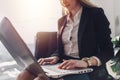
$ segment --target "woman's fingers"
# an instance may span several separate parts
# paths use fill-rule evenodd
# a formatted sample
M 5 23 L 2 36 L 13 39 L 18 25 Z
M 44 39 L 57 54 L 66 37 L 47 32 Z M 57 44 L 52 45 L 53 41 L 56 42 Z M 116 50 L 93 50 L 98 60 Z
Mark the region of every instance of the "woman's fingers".
M 82 61 L 76 60 L 64 60 L 63 63 L 60 64 L 58 68 L 63 69 L 69 69 L 82 68 L 85 66 L 84 63 L 80 62 Z
M 38 60 L 38 63 L 42 65 L 49 64 L 51 60 L 52 59 L 46 58 L 42 58 Z
M 50 64 L 54 64 L 58 62 L 56 61 L 58 60 L 54 59 L 50 62 Z
M 59 61 L 59 57 L 55 56 L 51 58 L 53 59 L 50 61 L 50 64 L 54 64 L 58 62 Z
M 42 58 L 38 60 L 38 63 L 42 65 L 49 64 L 54 64 L 60 59 L 57 57 L 50 57 L 48 58 Z
M 64 60 L 63 63 L 61 63 L 58 67 L 58 68 L 63 69 L 65 69 L 66 64 L 70 61 L 68 60 Z
M 69 69 L 67 70 L 71 69 L 74 69 L 75 67 L 74 66 L 74 62 L 73 64 L 70 60 L 66 65 L 63 66 L 64 69 Z

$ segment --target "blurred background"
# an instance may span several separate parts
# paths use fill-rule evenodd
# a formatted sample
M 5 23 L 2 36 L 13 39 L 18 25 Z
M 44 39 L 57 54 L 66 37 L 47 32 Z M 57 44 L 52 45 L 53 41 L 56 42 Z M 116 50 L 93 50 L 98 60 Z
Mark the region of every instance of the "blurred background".
M 0 21 L 4 16 L 7 17 L 8 17 L 20 35 L 32 52 L 34 55 L 35 47 L 35 37 L 37 32 L 42 32 L 47 31 L 51 32 L 53 31 L 57 31 L 57 21 L 62 15 L 62 8 L 60 4 L 59 0 L 0 0 Z M 98 6 L 103 8 L 106 15 L 110 22 L 110 27 L 112 32 L 111 37 L 114 38 L 114 37 L 119 35 L 120 33 L 120 0 L 89 0 Z M 16 63 L 9 54 L 8 52 L 2 44 L 0 41 L 0 80 L 15 80 L 16 78 L 16 77 L 22 69 L 21 67 L 16 64 Z

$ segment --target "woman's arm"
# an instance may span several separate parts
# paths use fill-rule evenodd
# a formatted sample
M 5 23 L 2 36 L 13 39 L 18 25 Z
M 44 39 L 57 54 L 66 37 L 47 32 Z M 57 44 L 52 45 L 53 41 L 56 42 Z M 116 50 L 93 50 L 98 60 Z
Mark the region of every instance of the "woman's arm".
M 102 61 L 100 62 L 104 63 L 110 59 L 114 56 L 113 47 L 113 45 L 111 41 L 111 36 L 110 38 L 111 31 L 109 27 L 109 23 L 110 24 L 107 18 L 104 13 L 103 9 L 99 8 L 100 9 L 96 9 L 94 13 L 95 13 L 94 19 L 95 23 L 96 34 L 98 46 L 97 46 L 99 50 L 99 52 L 100 53 L 96 54 L 96 58 L 97 57 Z

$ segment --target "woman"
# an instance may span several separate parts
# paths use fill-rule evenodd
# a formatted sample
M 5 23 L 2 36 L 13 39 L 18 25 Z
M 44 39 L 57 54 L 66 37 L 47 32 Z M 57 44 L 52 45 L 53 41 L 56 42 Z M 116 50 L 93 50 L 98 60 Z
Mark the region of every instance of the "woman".
M 110 36 L 111 32 L 109 28 L 109 22 L 106 17 L 102 9 L 97 7 L 92 4 L 87 0 L 60 0 L 60 1 L 66 12 L 66 15 L 59 19 L 58 24 L 58 49 L 51 57 L 39 59 L 38 62 L 41 64 L 54 64 L 58 62 L 62 62 L 59 66 L 59 68 L 64 69 L 69 69 L 82 68 L 93 67 L 94 69 L 94 71 L 100 68 L 100 66 L 104 65 L 109 59 L 113 57 L 113 49 Z M 90 76 L 92 73 L 89 74 L 77 75 L 70 76 L 63 78 L 66 80 L 71 80 L 71 76 L 73 80 L 73 78 L 76 77 L 74 80 L 95 80 L 97 79 L 91 79 L 92 77 Z M 36 80 L 40 80 L 39 77 L 37 77 Z

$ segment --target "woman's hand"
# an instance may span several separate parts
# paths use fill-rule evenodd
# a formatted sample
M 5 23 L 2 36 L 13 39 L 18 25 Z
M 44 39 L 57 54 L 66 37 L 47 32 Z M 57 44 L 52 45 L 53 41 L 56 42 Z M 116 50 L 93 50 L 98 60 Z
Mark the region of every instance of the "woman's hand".
M 42 58 L 41 57 L 38 61 L 38 63 L 42 65 L 49 64 L 54 64 L 58 62 L 59 58 L 60 57 L 55 56 L 54 57 Z
M 87 68 L 88 66 L 88 65 L 85 61 L 81 60 L 74 60 L 70 59 L 72 60 L 63 60 L 63 63 L 60 64 L 58 68 L 63 69 L 68 69 L 69 71 L 69 69 L 82 68 Z

